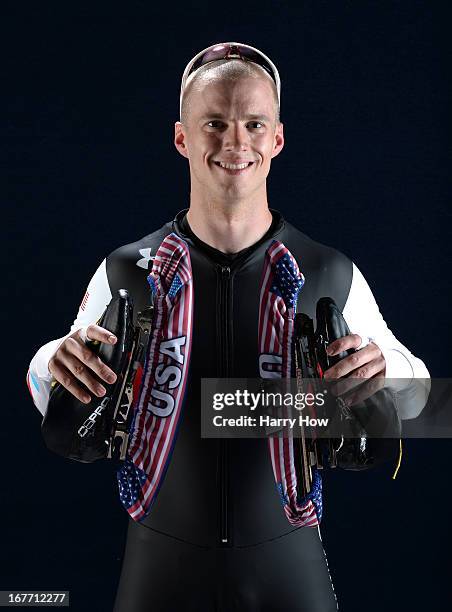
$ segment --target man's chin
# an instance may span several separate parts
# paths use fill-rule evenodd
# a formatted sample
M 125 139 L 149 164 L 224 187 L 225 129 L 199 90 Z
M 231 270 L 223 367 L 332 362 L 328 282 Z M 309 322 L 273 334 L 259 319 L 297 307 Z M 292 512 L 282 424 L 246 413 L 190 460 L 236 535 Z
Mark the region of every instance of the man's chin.
M 242 175 L 236 176 L 224 176 L 219 178 L 218 176 L 214 176 L 211 184 L 217 189 L 222 191 L 234 193 L 247 193 L 253 190 L 256 186 L 256 181 L 250 180 L 251 177 Z
M 255 191 L 248 186 L 247 187 L 235 185 L 222 185 L 216 184 L 212 190 L 215 195 L 215 198 L 224 202 L 229 202 L 232 204 L 238 201 L 245 200 Z

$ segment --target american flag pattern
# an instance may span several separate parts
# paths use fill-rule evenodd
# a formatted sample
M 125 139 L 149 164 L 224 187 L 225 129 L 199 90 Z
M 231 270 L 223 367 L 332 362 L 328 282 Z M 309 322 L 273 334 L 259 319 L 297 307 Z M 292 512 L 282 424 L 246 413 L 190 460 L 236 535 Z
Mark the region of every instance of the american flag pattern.
M 259 346 L 259 362 L 261 366 L 261 375 L 265 378 L 290 378 L 292 374 L 292 351 L 294 324 L 298 294 L 304 283 L 304 277 L 298 267 L 296 260 L 282 242 L 274 240 L 266 251 L 261 283 L 258 330 Z M 302 465 L 298 447 L 289 431 L 289 435 L 268 438 L 269 450 L 278 493 L 288 520 L 293 526 L 316 526 L 320 523 L 322 512 L 322 488 L 321 477 L 317 470 L 313 470 L 313 480 L 311 492 L 303 497 L 299 497 L 300 472 Z
M 188 245 L 174 232 L 165 237 L 156 253 L 151 271 L 147 279 L 150 285 L 154 306 L 153 323 L 147 347 L 139 393 L 134 408 L 134 415 L 130 433 L 130 441 L 126 460 L 117 474 L 121 502 L 134 520 L 140 521 L 148 514 L 156 497 L 171 457 L 181 413 L 187 380 L 192 335 L 193 291 L 192 273 Z M 164 385 L 165 394 L 171 394 L 172 412 L 164 414 L 164 402 L 159 410 L 159 392 L 162 388 L 163 372 L 168 365 L 174 373 L 178 367 L 179 375 L 169 377 Z M 172 353 L 164 348 L 172 340 L 178 344 L 180 352 Z M 182 355 L 179 362 L 173 357 Z
M 148 514 L 157 495 L 170 460 L 181 414 L 187 381 L 192 335 L 193 307 L 193 282 L 189 251 L 186 242 L 172 232 L 163 241 L 157 251 L 148 280 L 153 298 L 154 310 L 153 324 L 148 344 L 130 432 L 130 441 L 127 458 L 117 474 L 121 502 L 134 520 L 140 521 Z M 304 278 L 289 250 L 280 241 L 273 241 L 266 251 L 260 291 L 259 324 L 259 355 L 265 357 L 264 378 L 290 378 L 292 370 L 292 349 L 293 327 L 298 293 L 304 283 Z M 271 460 L 276 482 L 276 487 L 288 520 L 293 526 L 314 526 L 320 523 L 322 507 L 320 474 L 313 472 L 313 488 L 310 494 L 300 499 L 297 493 L 301 463 L 292 439 L 270 437 L 268 441 Z M 174 408 L 168 415 L 160 416 L 151 409 L 156 400 L 152 395 L 152 390 L 160 386 L 156 378 L 165 367 L 171 365 L 171 355 L 161 351 L 162 344 L 169 340 L 185 338 L 181 350 L 184 356 L 179 384 L 170 390 L 174 400 Z

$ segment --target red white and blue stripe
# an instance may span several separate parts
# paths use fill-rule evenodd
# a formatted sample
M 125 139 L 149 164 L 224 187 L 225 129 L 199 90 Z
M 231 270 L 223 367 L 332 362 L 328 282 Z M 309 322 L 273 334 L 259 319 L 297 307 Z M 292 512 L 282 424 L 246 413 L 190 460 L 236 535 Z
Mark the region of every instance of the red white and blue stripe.
M 258 331 L 259 339 L 259 362 L 261 366 L 261 375 L 265 378 L 290 378 L 293 370 L 292 365 L 294 321 L 296 310 L 298 294 L 304 283 L 304 278 L 295 259 L 282 242 L 274 240 L 266 251 L 261 283 Z M 280 437 L 269 437 L 268 442 L 271 460 L 277 488 L 286 515 L 290 523 L 295 526 L 315 526 L 320 523 L 322 511 L 321 480 L 318 470 L 313 470 L 313 480 L 311 492 L 303 497 L 299 496 L 302 463 L 299 455 L 294 446 L 293 438 L 290 431 L 288 436 Z
M 130 433 L 131 437 L 128 452 L 128 457 L 117 474 L 121 501 L 133 519 L 139 522 L 148 514 L 162 482 L 171 457 L 181 413 L 186 388 L 191 346 L 193 310 L 193 281 L 188 244 L 174 233 L 170 233 L 162 242 L 153 261 L 153 267 L 148 279 L 153 297 L 154 311 L 151 334 L 148 342 L 139 395 L 134 407 L 135 411 Z M 177 385 L 166 384 L 165 393 L 171 394 L 172 410 L 167 416 L 156 415 L 155 404 L 160 386 L 155 378 L 172 362 L 171 355 L 162 348 L 162 344 L 173 339 L 184 339 L 180 347 L 183 363 L 177 364 L 181 375 Z

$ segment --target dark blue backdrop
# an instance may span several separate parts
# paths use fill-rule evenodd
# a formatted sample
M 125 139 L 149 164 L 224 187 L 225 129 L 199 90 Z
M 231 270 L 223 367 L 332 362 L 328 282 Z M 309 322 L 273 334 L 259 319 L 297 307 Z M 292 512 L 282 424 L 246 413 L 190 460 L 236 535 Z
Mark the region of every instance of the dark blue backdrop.
M 26 390 L 25 375 L 31 356 L 44 342 L 67 333 L 93 271 L 109 251 L 153 231 L 189 203 L 188 165 L 172 144 L 182 69 L 194 53 L 214 42 L 237 39 L 261 48 L 279 65 L 282 81 L 282 119 L 285 125 L 286 149 L 274 160 L 269 181 L 269 202 L 304 232 L 347 253 L 360 267 L 371 285 L 384 317 L 399 339 L 426 362 L 432 376 L 450 376 L 449 276 L 450 252 L 450 42 L 448 2 L 317 2 L 203 3 L 150 7 L 150 3 L 132 2 L 117 10 L 42 3 L 3 19 L 8 49 L 3 57 L 6 130 L 2 139 L 8 192 L 3 213 L 5 266 L 3 284 L 7 309 L 4 363 L 2 530 L 0 589 L 70 589 L 73 610 L 110 611 L 119 574 L 127 520 L 117 498 L 114 476 L 109 465 L 74 465 L 46 452 L 40 437 L 40 417 Z M 327 483 L 324 541 L 342 611 L 446 610 L 452 602 L 448 472 L 452 445 L 447 441 L 407 441 L 401 473 L 394 482 L 388 473 L 334 473 Z

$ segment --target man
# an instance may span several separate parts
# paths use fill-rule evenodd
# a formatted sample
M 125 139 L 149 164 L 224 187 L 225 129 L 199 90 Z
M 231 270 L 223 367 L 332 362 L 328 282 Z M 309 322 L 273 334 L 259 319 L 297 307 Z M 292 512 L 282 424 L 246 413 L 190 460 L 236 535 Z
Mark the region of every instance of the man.
M 127 491 L 127 474 L 120 483 L 121 499 L 131 516 L 123 567 L 115 607 L 115 612 L 241 610 L 330 611 L 337 607 L 316 520 L 310 523 L 297 505 L 288 520 L 287 490 L 278 488 L 286 514 L 282 511 L 265 442 L 259 439 L 231 440 L 200 439 L 200 378 L 205 377 L 259 377 L 258 327 L 260 288 L 263 267 L 274 243 L 288 249 L 307 281 L 297 296 L 298 308 L 314 318 L 316 301 L 324 295 L 334 298 L 353 333 L 329 345 L 330 356 L 353 347 L 359 351 L 325 373 L 330 379 L 352 376 L 380 379 L 429 378 L 425 365 L 394 337 L 382 318 L 369 287 L 357 267 L 341 253 L 309 239 L 268 206 L 266 182 L 272 159 L 284 149 L 284 132 L 279 116 L 280 84 L 278 71 L 270 59 L 258 50 L 240 43 L 215 44 L 197 54 L 188 64 L 182 78 L 180 106 L 181 120 L 175 123 L 174 146 L 189 161 L 191 182 L 190 206 L 158 230 L 135 242 L 116 249 L 101 263 L 90 282 L 70 333 L 41 347 L 32 360 L 28 374 L 30 392 L 39 410 L 45 414 L 52 377 L 85 403 L 107 391 L 92 378 L 92 371 L 109 383 L 117 376 L 85 346 L 86 338 L 115 343 L 115 337 L 95 324 L 118 288 L 128 289 L 134 300 L 135 314 L 149 302 L 148 273 L 170 243 L 184 249 L 194 295 L 189 383 L 185 388 L 185 403 L 168 459 L 150 474 L 160 482 L 150 501 Z M 149 453 L 155 432 L 147 432 L 143 452 Z M 181 348 L 179 356 L 188 360 L 188 343 Z

